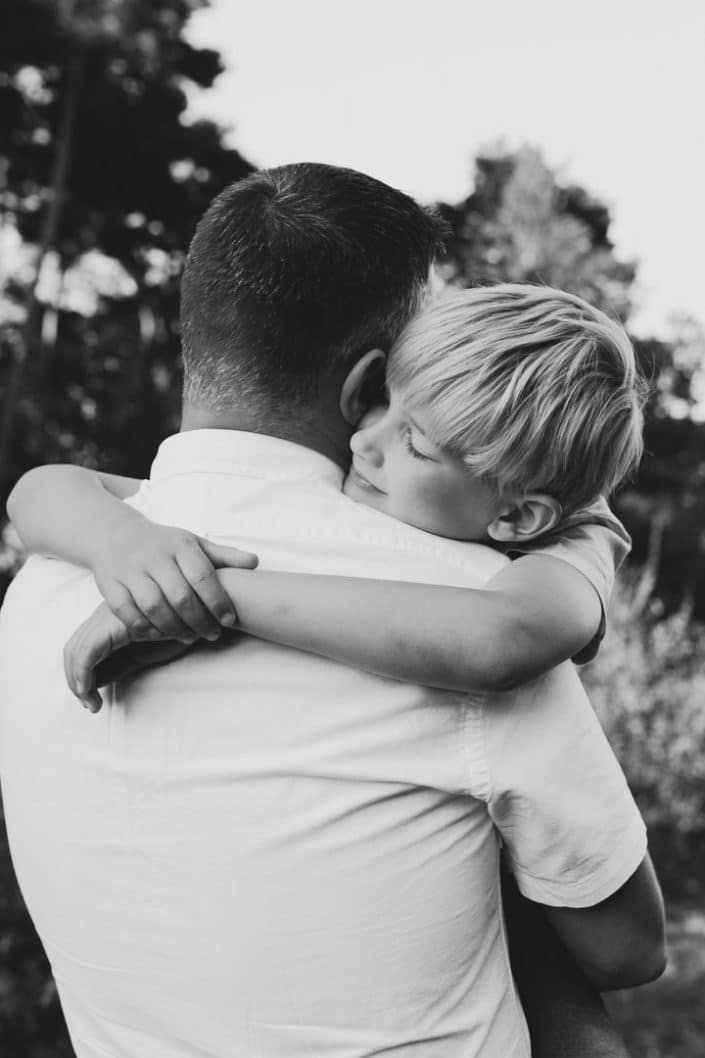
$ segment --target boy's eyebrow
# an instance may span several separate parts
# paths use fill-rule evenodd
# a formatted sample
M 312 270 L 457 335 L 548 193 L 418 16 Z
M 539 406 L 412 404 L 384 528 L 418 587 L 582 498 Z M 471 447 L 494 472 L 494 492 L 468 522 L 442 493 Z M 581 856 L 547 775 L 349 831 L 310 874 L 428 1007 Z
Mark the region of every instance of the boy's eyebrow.
M 425 432 L 418 424 L 407 410 L 406 413 L 408 418 L 412 425 L 421 435 L 425 437 L 427 436 Z
M 413 427 L 431 444 L 437 448 L 441 447 L 431 439 L 415 420 L 410 413 L 403 401 L 400 401 L 404 413 Z

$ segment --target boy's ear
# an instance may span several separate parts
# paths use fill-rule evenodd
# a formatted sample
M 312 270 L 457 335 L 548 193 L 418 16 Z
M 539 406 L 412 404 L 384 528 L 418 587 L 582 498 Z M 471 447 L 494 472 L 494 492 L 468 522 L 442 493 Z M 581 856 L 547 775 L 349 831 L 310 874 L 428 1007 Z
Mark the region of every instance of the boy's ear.
M 487 532 L 490 538 L 499 542 L 527 541 L 554 528 L 562 518 L 563 511 L 560 502 L 548 494 L 538 493 L 527 493 L 526 495 L 507 505 L 488 527 Z
M 371 406 L 381 401 L 384 388 L 386 359 L 386 354 L 380 348 L 375 348 L 360 358 L 349 372 L 343 383 L 340 396 L 340 409 L 343 416 L 349 423 L 356 425 L 362 416 Z

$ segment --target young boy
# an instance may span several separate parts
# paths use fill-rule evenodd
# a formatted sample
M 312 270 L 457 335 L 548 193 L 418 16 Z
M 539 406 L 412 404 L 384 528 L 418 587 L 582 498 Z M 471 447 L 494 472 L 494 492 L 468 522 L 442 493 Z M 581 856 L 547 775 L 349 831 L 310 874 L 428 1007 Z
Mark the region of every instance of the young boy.
M 389 355 L 386 404 L 365 413 L 351 442 L 354 460 L 343 489 L 349 497 L 428 532 L 500 548 L 515 559 L 482 591 L 336 577 L 228 570 L 215 577 L 208 556 L 224 564 L 243 564 L 243 558 L 178 530 L 154 525 L 118 499 L 137 491 L 138 482 L 74 468 L 49 467 L 29 472 L 15 488 L 7 508 L 26 546 L 90 567 L 118 623 L 104 615 L 102 629 L 93 626 L 90 657 L 85 635 L 67 652 L 70 686 L 94 709 L 100 705 L 89 671 L 107 649 L 135 639 L 177 637 L 189 643 L 198 634 L 213 638 L 236 617 L 227 590 L 244 631 L 392 677 L 453 690 L 491 690 L 514 686 L 569 658 L 586 662 L 598 649 L 615 571 L 628 551 L 629 538 L 601 497 L 634 471 L 640 458 L 644 389 L 627 335 L 619 325 L 577 297 L 550 288 L 504 285 L 452 293 L 427 309 L 408 326 Z

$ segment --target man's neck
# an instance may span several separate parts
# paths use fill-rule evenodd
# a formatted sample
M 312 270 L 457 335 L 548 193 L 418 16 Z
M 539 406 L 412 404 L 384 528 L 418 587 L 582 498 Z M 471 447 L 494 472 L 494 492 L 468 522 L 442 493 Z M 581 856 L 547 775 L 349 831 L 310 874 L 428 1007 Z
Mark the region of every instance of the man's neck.
M 351 430 L 340 416 L 340 423 L 326 423 L 322 416 L 320 421 L 312 423 L 305 419 L 300 419 L 292 423 L 286 423 L 276 420 L 267 421 L 265 416 L 248 414 L 244 409 L 220 411 L 198 406 L 186 406 L 183 410 L 180 431 L 185 432 L 196 430 L 214 429 L 247 432 L 278 438 L 306 447 L 325 456 L 347 472 L 350 462 L 349 441 Z

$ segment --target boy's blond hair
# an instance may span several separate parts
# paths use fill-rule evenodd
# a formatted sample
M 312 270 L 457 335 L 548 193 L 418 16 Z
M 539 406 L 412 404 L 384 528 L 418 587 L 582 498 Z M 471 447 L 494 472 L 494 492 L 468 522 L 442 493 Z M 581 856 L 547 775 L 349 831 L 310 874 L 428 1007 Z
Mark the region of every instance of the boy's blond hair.
M 633 347 L 623 327 L 575 295 L 551 288 L 524 284 L 503 284 L 446 293 L 408 324 L 390 352 L 389 383 L 399 390 L 408 409 L 422 408 L 432 441 L 457 455 L 504 496 L 518 496 L 534 490 L 549 493 L 569 512 L 612 490 L 637 467 L 642 454 L 643 409 L 647 387 L 637 368 Z

